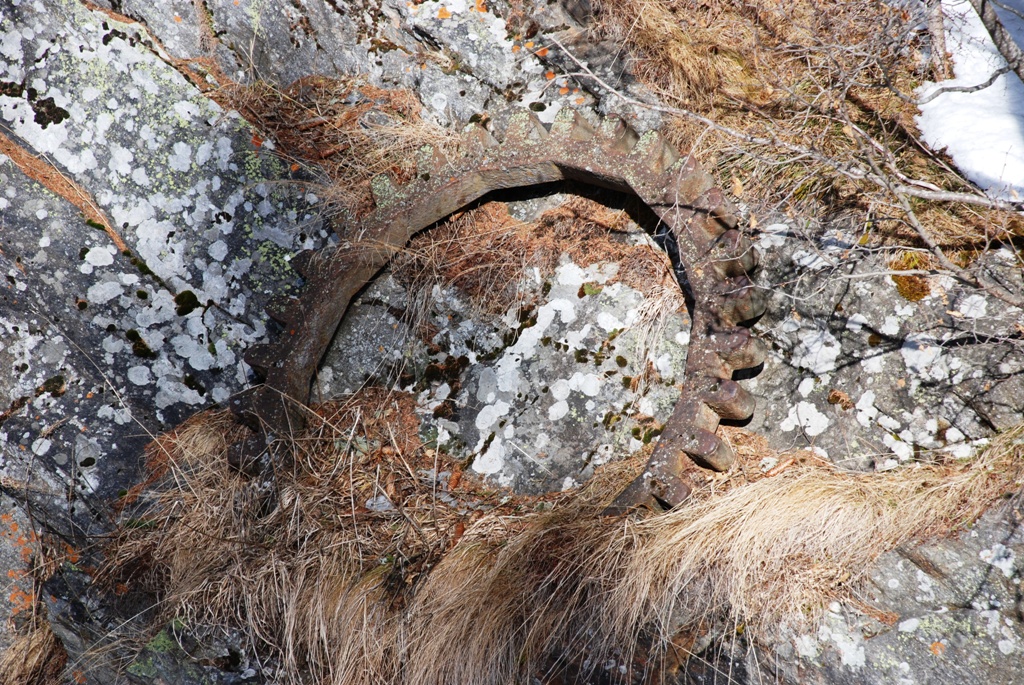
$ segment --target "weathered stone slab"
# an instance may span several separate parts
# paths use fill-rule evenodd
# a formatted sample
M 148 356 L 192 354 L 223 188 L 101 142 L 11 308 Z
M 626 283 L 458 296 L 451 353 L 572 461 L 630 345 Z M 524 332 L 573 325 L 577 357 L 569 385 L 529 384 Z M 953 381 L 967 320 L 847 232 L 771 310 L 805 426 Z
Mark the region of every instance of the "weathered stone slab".
M 15 374 L 4 379 L 6 403 L 31 402 L 31 407 L 12 412 L 2 435 L 6 461 L 27 464 L 44 457 L 59 481 L 48 484 L 56 495 L 67 500 L 66 488 L 108 501 L 125 488 L 148 438 L 202 408 L 221 402 L 248 383 L 247 368 L 240 362 L 240 351 L 266 333 L 263 304 L 298 281 L 286 262 L 298 247 L 316 247 L 326 234 L 316 211 L 316 196 L 289 182 L 291 172 L 236 114 L 223 111 L 170 66 L 139 25 L 122 24 L 71 1 L 6 7 L 0 70 L 0 117 L 13 139 L 79 184 L 107 217 L 126 251 L 101 227 L 90 225 L 71 204 L 28 181 L 9 159 L 2 160 L 4 233 L 3 238 L 5 361 Z
M 921 299 L 907 300 L 890 276 L 890 254 L 857 245 L 858 234 L 841 229 L 824 234 L 805 234 L 781 223 L 765 229 L 756 245 L 763 251 L 762 284 L 775 295 L 758 328 L 773 347 L 773 357 L 762 374 L 748 383 L 759 399 L 758 410 L 749 427 L 768 436 L 775 447 L 813 447 L 844 467 L 887 470 L 931 450 L 963 458 L 995 432 L 1016 425 L 1024 414 L 1024 347 L 1019 328 L 1024 314 L 989 295 L 967 287 L 946 276 L 926 276 Z M 1018 292 L 1023 288 L 1020 272 L 1005 249 L 982 256 L 985 265 Z

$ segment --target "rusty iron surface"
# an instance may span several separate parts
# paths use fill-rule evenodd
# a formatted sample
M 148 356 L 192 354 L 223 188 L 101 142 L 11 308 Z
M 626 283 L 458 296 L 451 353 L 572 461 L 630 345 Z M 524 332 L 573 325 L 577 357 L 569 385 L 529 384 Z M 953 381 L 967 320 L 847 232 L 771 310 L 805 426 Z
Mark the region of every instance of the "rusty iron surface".
M 692 158 L 682 156 L 655 131 L 640 136 L 622 120 L 609 117 L 595 126 L 577 112 L 563 109 L 549 129 L 528 110 L 512 112 L 502 135 L 496 136 L 477 124 L 467 128 L 463 147 L 468 154 L 454 163 L 428 146 L 422 149 L 416 179 L 399 187 L 385 174 L 371 180 L 376 210 L 347 226 L 342 247 L 298 254 L 291 263 L 307 282 L 300 296 L 273 302 L 267 313 L 285 329 L 274 343 L 251 347 L 244 359 L 265 382 L 229 402 L 237 417 L 255 430 L 250 437 L 234 446 L 230 458 L 235 467 L 252 472 L 264 472 L 273 466 L 268 447 L 277 438 L 302 428 L 313 376 L 353 298 L 416 233 L 493 191 L 567 180 L 582 182 L 638 196 L 672 232 L 694 298 L 691 331 L 682 394 L 643 473 L 618 497 L 609 514 L 652 503 L 673 507 L 687 498 L 693 486 L 685 475 L 688 459 L 705 468 L 724 471 L 736 459 L 728 445 L 715 434 L 721 419 L 742 420 L 751 417 L 755 401 L 733 378 L 734 371 L 756 367 L 764 361 L 767 349 L 744 325 L 762 314 L 766 299 L 750 280 L 757 258 L 728 200 Z

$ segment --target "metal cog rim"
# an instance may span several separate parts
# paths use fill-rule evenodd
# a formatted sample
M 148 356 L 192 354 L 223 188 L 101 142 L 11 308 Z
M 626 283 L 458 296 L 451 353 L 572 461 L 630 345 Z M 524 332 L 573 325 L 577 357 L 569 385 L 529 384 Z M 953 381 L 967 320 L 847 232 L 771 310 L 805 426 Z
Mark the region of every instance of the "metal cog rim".
M 655 502 L 671 508 L 686 499 L 693 487 L 686 477 L 687 457 L 702 467 L 724 471 L 736 460 L 731 448 L 715 434 L 721 419 L 744 420 L 753 415 L 754 398 L 732 378 L 734 371 L 757 367 L 765 360 L 766 348 L 744 325 L 762 315 L 766 299 L 750 279 L 757 265 L 756 252 L 740 228 L 736 213 L 720 189 L 692 158 L 682 156 L 655 130 L 641 136 L 619 117 L 609 117 L 593 125 L 579 112 L 563 108 L 548 128 L 529 110 L 512 111 L 500 141 L 480 124 L 469 124 L 462 138 L 466 156 L 453 163 L 429 145 L 421 149 L 416 180 L 400 186 L 383 173 L 370 181 L 377 209 L 347 226 L 353 240 L 336 249 L 300 252 L 290 263 L 306 282 L 300 297 L 273 300 L 266 313 L 285 328 L 274 343 L 250 347 L 243 358 L 265 382 L 228 401 L 237 417 L 256 431 L 251 437 L 233 446 L 229 460 L 238 468 L 262 472 L 270 468 L 267 446 L 278 436 L 302 428 L 313 376 L 353 298 L 415 234 L 492 191 L 570 180 L 637 195 L 671 231 L 694 298 L 691 331 L 681 396 L 643 473 L 619 495 L 608 514 Z

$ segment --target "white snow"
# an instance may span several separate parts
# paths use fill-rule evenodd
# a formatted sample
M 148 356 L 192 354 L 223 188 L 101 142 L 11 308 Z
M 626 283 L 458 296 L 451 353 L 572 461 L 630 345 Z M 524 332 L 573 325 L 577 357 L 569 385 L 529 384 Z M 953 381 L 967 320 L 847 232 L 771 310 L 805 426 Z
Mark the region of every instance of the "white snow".
M 1000 76 L 990 87 L 970 93 L 944 93 L 922 106 L 917 121 L 926 143 L 935 150 L 945 148 L 963 173 L 993 196 L 1016 199 L 1024 196 L 1024 85 L 1013 72 Z M 985 82 L 1005 63 L 968 0 L 944 0 L 942 4 L 946 17 L 947 47 L 952 54 L 956 78 L 937 84 L 927 83 L 916 91 L 920 99 L 945 86 L 973 86 Z M 1024 22 L 1013 22 L 1010 15 L 1003 13 L 1003 20 L 1007 29 L 1014 32 L 1018 45 L 1024 44 Z

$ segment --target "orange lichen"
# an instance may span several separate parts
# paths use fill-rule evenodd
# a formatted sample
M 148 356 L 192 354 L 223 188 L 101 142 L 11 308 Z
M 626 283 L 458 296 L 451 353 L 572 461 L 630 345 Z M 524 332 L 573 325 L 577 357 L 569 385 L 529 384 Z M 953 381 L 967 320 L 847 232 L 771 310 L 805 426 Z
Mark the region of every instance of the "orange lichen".
M 32 610 L 35 604 L 36 600 L 34 593 L 20 589 L 16 589 L 7 597 L 12 606 L 11 613 L 12 616 Z
M 845 410 L 849 410 L 855 406 L 850 397 L 846 392 L 836 389 L 832 389 L 827 397 L 828 404 L 838 405 Z
M 450 11 L 445 7 L 442 6 L 438 11 L 437 18 L 442 20 L 450 18 L 452 15 Z

